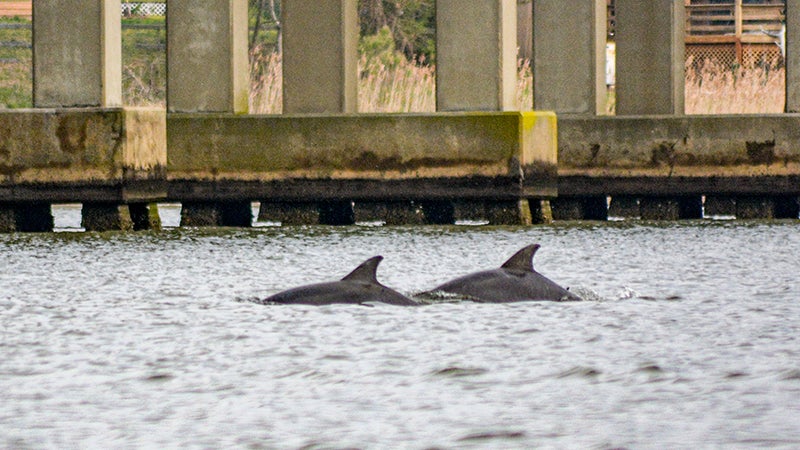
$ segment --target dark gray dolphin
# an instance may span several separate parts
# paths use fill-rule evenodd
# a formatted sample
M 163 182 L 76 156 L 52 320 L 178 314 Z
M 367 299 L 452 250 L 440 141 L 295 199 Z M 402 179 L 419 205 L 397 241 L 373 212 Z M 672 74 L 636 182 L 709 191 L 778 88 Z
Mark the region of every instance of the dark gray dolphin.
M 430 295 L 437 292 L 449 293 L 465 296 L 476 302 L 509 302 L 542 300 L 561 301 L 575 301 L 581 298 L 558 285 L 534 270 L 532 259 L 540 245 L 534 244 L 524 247 L 515 254 L 498 269 L 476 272 L 453 280 L 439 286 L 426 294 Z
M 324 305 L 339 303 L 356 304 L 362 304 L 370 302 L 379 302 L 393 305 L 410 306 L 419 305 L 415 301 L 379 283 L 376 277 L 377 267 L 384 257 L 376 256 L 367 260 L 346 276 L 339 281 L 313 284 L 290 289 L 276 294 L 265 299 L 262 303 L 277 304 L 291 304 Z

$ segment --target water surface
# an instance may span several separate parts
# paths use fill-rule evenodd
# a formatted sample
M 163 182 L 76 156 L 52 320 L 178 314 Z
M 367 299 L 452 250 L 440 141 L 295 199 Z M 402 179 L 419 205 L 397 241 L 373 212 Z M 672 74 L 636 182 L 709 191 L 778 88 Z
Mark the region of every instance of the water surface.
M 186 447 L 309 448 L 621 448 L 800 448 L 800 332 L 800 225 L 797 221 L 777 222 L 704 221 L 666 224 L 629 223 L 569 224 L 535 227 L 260 227 L 252 229 L 170 229 L 156 233 L 82 233 L 76 208 L 61 207 L 55 220 L 60 234 L 0 234 L 0 448 Z M 511 304 L 450 303 L 413 308 L 386 306 L 266 306 L 249 302 L 297 285 L 339 279 L 368 257 L 383 254 L 378 280 L 409 295 L 468 272 L 497 267 L 521 247 L 535 241 L 543 245 L 534 262 L 538 271 L 588 298 L 576 303 L 531 302 Z M 176 209 L 161 208 L 166 225 L 177 224 Z

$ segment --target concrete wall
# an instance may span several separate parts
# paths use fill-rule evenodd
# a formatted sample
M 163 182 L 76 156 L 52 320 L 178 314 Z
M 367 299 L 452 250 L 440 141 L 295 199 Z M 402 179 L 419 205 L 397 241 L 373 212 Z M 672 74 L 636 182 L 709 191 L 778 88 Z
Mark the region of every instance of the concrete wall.
M 556 126 L 554 113 L 526 113 L 487 113 L 284 116 L 171 115 L 168 122 L 169 172 L 171 178 L 270 180 L 283 177 L 306 178 L 416 178 L 428 176 L 519 175 L 524 168 L 539 165 L 556 166 Z
M 101 186 L 114 186 L 165 179 L 166 153 L 166 115 L 163 110 L 136 108 L 80 108 L 65 109 L 0 110 L 0 149 L 0 201 L 79 201 L 83 198 L 94 201 L 129 200 L 123 191 L 104 191 Z M 161 183 L 162 197 L 166 194 L 165 186 Z M 101 198 L 108 194 L 114 198 Z
M 712 184 L 717 177 L 745 176 L 758 177 L 800 175 L 800 114 L 755 116 L 692 116 L 688 117 L 658 116 L 610 117 L 588 119 L 576 118 L 560 118 L 559 123 L 559 175 L 573 175 L 619 177 L 649 176 L 654 177 L 706 177 Z M 800 190 L 800 184 L 793 189 Z

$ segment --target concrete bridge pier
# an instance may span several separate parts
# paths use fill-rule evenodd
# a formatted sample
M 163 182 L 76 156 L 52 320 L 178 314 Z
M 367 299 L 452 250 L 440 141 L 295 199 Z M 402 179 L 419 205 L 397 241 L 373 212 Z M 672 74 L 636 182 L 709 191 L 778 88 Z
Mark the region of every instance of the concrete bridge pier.
M 345 200 L 340 201 L 307 202 L 299 201 L 261 201 L 258 217 L 258 221 L 276 221 L 284 225 L 351 225 L 356 223 L 356 215 L 352 201 Z
M 87 202 L 82 204 L 82 215 L 81 226 L 87 231 L 114 231 L 119 230 L 124 231 L 161 230 L 161 223 L 156 204 L 141 203 L 119 204 L 112 202 Z
M 246 114 L 248 110 L 249 71 L 247 49 L 248 18 L 247 13 L 247 0 L 209 0 L 200 7 L 195 2 L 188 0 L 170 0 L 167 25 L 167 115 L 184 112 L 226 114 Z M 249 201 L 183 201 L 181 216 L 181 226 L 228 226 L 249 227 L 252 223 L 252 214 Z M 172 141 L 168 124 L 167 137 L 168 149 Z
M 771 196 L 759 196 L 755 195 L 745 196 L 725 196 L 715 195 L 706 197 L 704 205 L 704 213 L 706 217 L 717 216 L 734 216 L 738 219 L 797 219 L 800 215 L 800 199 L 795 195 Z
M 606 196 L 564 197 L 559 197 L 551 201 L 552 212 L 554 220 L 589 220 L 604 221 L 608 219 L 609 211 L 608 200 Z
M 183 201 L 181 211 L 181 226 L 196 227 L 241 227 L 246 228 L 252 226 L 252 209 L 250 201 Z
M 4 233 L 17 232 L 52 232 L 54 225 L 54 220 L 49 203 L 33 202 L 27 203 L 0 203 L 0 232 Z
M 641 220 L 669 220 L 698 219 L 702 218 L 702 196 L 696 196 L 668 197 L 666 196 L 647 196 L 639 199 L 640 213 Z

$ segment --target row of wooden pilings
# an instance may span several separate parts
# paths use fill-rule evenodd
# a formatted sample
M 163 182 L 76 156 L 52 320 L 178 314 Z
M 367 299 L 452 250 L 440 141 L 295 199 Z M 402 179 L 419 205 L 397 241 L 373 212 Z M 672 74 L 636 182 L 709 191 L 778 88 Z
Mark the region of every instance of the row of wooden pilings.
M 437 114 L 360 115 L 357 111 L 357 0 L 286 0 L 282 6 L 284 115 L 268 116 L 248 115 L 247 0 L 170 1 L 167 22 L 167 111 L 121 107 L 120 0 L 36 0 L 33 13 L 34 110 L 0 110 L 0 228 L 7 230 L 47 229 L 50 203 L 83 202 L 86 229 L 152 226 L 155 217 L 147 205 L 160 201 L 182 202 L 185 225 L 249 225 L 251 199 L 263 202 L 264 216 L 288 223 L 347 223 L 369 217 L 389 223 L 445 223 L 461 219 L 486 220 L 491 223 L 527 223 L 557 219 L 603 219 L 624 203 L 633 216 L 648 218 L 696 217 L 703 197 L 707 213 L 715 205 L 733 205 L 733 216 L 792 217 L 800 192 L 800 120 L 795 113 L 800 106 L 800 0 L 787 0 L 786 114 L 771 116 L 688 117 L 683 115 L 684 0 L 616 0 L 616 117 L 602 116 L 606 100 L 604 87 L 606 0 L 533 0 L 534 112 L 515 112 L 517 0 L 437 0 Z

